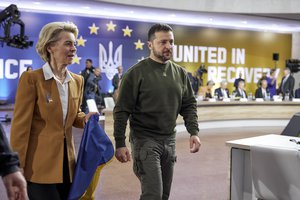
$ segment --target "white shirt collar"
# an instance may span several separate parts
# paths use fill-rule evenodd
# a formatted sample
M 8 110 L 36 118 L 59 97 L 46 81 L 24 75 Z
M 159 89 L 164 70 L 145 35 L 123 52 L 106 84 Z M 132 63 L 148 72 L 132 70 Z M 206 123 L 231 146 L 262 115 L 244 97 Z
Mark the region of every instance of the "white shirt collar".
M 45 80 L 48 80 L 52 78 L 56 78 L 55 77 L 50 66 L 48 62 L 44 64 L 43 67 L 42 67 Z M 66 83 L 72 80 L 73 80 L 73 78 L 67 68 L 66 69 L 66 77 L 64 83 Z
M 287 75 L 286 75 L 285 79 L 286 79 L 291 75 L 289 74 Z

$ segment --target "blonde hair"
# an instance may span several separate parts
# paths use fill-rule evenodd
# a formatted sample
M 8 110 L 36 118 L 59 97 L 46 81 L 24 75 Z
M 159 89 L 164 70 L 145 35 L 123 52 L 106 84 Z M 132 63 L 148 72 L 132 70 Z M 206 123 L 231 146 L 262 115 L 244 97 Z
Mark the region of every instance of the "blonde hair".
M 50 44 L 59 40 L 58 35 L 63 31 L 70 32 L 74 34 L 75 38 L 77 38 L 78 34 L 78 29 L 76 25 L 74 23 L 70 22 L 52 22 L 45 25 L 40 32 L 38 42 L 36 46 L 36 50 L 42 59 L 46 62 L 50 61 L 50 55 L 47 49 Z

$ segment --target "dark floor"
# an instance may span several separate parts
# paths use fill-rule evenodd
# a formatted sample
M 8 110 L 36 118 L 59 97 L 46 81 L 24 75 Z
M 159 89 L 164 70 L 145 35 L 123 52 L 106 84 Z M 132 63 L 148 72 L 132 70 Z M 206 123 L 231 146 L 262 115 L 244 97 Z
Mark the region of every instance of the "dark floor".
M 177 153 L 178 159 L 176 164 L 173 184 L 171 193 L 170 200 L 224 200 L 229 199 L 229 148 L 225 146 L 225 142 L 229 140 L 237 139 L 267 134 L 278 134 L 284 129 L 279 127 L 268 127 L 248 128 L 234 128 L 201 130 L 201 138 L 202 144 L 201 151 L 196 154 L 189 153 L 189 145 L 188 141 L 189 137 L 187 133 L 179 133 L 177 139 Z M 140 191 L 139 183 L 132 171 L 132 163 L 122 164 L 114 159 L 102 172 L 99 184 L 96 193 L 96 200 L 138 200 Z M 80 143 L 81 130 L 75 129 L 74 133 L 76 146 Z M 7 200 L 1 180 L 0 180 L 0 200 Z M 5 129 L 9 132 L 9 124 Z

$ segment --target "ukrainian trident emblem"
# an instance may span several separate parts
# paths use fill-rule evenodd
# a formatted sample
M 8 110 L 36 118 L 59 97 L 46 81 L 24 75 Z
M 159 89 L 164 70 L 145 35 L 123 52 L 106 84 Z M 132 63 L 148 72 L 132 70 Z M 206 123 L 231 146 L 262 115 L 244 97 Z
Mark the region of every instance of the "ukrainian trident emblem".
M 111 40 L 108 45 L 108 54 L 107 56 L 107 52 L 104 46 L 100 43 L 99 44 L 99 66 L 102 72 L 106 74 L 107 78 L 110 80 L 112 80 L 114 75 L 117 73 L 117 67 L 122 66 L 122 45 L 119 45 L 116 49 L 114 55 L 113 54 L 113 43 Z

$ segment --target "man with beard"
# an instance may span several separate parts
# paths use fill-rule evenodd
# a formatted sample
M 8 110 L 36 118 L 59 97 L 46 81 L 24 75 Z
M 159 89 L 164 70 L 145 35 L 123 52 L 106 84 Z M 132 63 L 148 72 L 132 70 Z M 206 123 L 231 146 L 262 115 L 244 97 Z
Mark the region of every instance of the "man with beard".
M 176 160 L 175 149 L 175 131 L 176 121 L 178 114 L 182 115 L 187 129 L 191 136 L 189 141 L 191 153 L 198 152 L 201 144 L 198 135 L 199 130 L 197 120 L 196 100 L 186 72 L 183 68 L 171 61 L 174 38 L 172 28 L 166 24 L 155 24 L 150 29 L 148 33 L 148 47 L 150 50 L 150 56 L 131 67 L 123 77 L 120 89 L 118 100 L 114 109 L 114 134 L 116 145 L 116 157 L 120 162 L 125 163 L 131 160 L 130 154 L 125 142 L 126 137 L 125 133 L 128 117 L 130 121 L 130 139 L 132 154 L 134 171 L 141 183 L 141 193 L 140 200 L 167 200 L 169 197 L 173 175 L 173 168 Z

